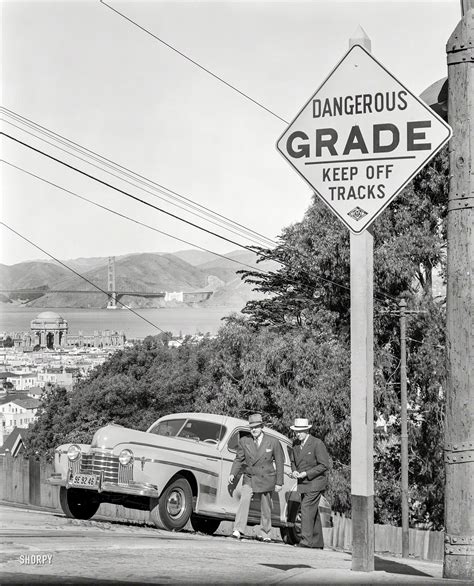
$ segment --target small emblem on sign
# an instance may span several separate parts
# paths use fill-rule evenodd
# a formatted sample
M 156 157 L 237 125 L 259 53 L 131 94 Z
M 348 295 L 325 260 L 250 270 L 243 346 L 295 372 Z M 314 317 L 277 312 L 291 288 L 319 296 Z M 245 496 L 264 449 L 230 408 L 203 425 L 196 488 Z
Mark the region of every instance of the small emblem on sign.
M 349 212 L 348 211 L 348 216 L 357 221 L 358 221 L 368 214 L 366 213 L 369 213 L 359 207 L 357 207 Z

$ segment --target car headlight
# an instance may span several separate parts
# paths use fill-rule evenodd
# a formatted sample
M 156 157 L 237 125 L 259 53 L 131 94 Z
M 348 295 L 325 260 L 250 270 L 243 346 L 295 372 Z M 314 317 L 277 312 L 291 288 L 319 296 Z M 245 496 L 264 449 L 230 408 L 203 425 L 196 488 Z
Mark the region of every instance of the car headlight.
M 119 458 L 119 462 L 124 466 L 128 465 L 132 459 L 133 457 L 133 453 L 131 450 L 127 449 L 123 449 L 120 453 Z
M 74 461 L 78 459 L 81 455 L 81 451 L 80 447 L 74 444 L 69 447 L 67 452 L 67 456 L 70 461 Z

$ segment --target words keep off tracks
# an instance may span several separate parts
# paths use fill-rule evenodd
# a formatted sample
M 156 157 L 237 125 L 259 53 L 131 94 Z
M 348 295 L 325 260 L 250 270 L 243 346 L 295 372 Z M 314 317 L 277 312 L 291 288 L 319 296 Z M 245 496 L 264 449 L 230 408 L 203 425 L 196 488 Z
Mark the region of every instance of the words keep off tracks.
M 369 53 L 361 46 L 355 45 L 346 54 L 312 97 L 301 110 L 277 142 L 277 148 L 319 196 L 354 233 L 359 233 L 369 226 L 390 202 L 451 137 L 451 128 L 423 102 L 406 88 Z

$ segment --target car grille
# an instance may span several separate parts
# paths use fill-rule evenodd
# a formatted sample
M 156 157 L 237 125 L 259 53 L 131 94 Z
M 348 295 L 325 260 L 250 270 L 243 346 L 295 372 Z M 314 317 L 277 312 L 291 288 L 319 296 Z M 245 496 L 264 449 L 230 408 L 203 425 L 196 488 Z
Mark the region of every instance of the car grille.
M 92 452 L 87 454 L 83 454 L 80 460 L 80 473 L 93 474 L 102 474 L 102 481 L 121 484 L 128 484 L 133 478 L 133 465 L 131 462 L 126 466 L 121 465 L 117 456 L 113 456 L 107 453 L 101 452 Z

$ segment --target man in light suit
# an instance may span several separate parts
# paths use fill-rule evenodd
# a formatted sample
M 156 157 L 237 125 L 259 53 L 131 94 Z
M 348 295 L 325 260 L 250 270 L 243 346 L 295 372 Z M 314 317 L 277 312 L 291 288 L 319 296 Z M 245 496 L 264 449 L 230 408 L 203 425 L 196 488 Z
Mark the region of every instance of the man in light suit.
M 247 524 L 250 502 L 253 494 L 259 494 L 261 499 L 261 533 L 257 538 L 265 542 L 270 542 L 272 495 L 273 490 L 280 491 L 283 484 L 284 462 L 283 450 L 279 441 L 275 438 L 263 433 L 263 422 L 261 414 L 252 414 L 249 418 L 249 424 L 251 437 L 242 437 L 239 442 L 235 459 L 232 466 L 228 484 L 234 485 L 239 475 L 243 473 L 243 483 L 240 503 L 236 515 L 233 534 L 234 538 L 240 539 Z
M 329 458 L 324 442 L 308 433 L 312 426 L 305 418 L 297 418 L 290 428 L 295 432 L 296 436 L 290 456 L 292 471 L 292 477 L 298 480 L 298 491 L 301 495 L 301 537 L 300 547 L 324 549 L 322 526 L 319 510 L 320 498 L 327 486 L 327 480 L 326 475 L 329 468 Z

